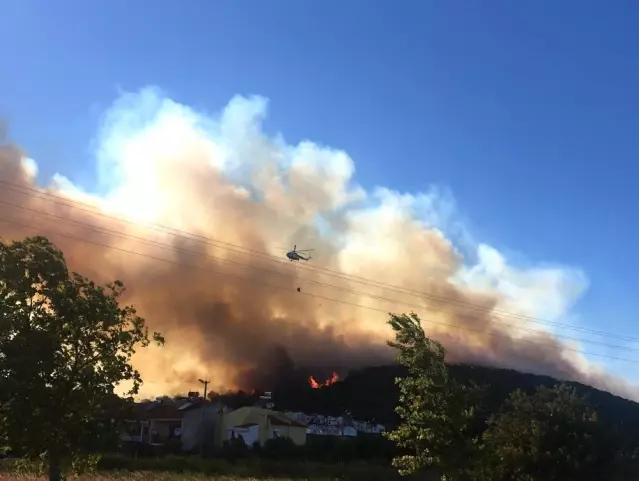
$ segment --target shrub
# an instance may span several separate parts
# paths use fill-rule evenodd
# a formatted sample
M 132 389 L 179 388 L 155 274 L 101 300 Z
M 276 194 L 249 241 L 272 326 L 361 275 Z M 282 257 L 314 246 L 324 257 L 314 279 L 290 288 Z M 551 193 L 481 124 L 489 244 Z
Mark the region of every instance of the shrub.
M 300 452 L 300 448 L 289 438 L 281 437 L 280 438 L 270 439 L 265 443 L 262 452 L 266 458 L 289 458 Z
M 328 464 L 309 461 L 295 461 L 291 459 L 258 457 L 252 456 L 233 460 L 217 459 L 204 459 L 194 456 L 169 456 L 162 458 L 140 458 L 136 459 L 124 456 L 106 455 L 99 460 L 98 467 L 99 471 L 130 471 L 145 472 L 200 473 L 212 476 L 227 476 L 263 479 L 272 478 L 311 479 L 325 478 L 334 480 L 339 479 L 345 481 L 395 481 L 400 479 L 395 470 L 388 466 L 380 466 L 362 461 L 351 463 Z M 154 479 L 155 475 L 151 475 L 148 479 Z
M 244 440 L 240 437 L 236 438 L 233 438 L 224 442 L 220 453 L 224 458 L 228 459 L 232 459 L 243 458 L 249 455 L 250 448 L 246 444 Z

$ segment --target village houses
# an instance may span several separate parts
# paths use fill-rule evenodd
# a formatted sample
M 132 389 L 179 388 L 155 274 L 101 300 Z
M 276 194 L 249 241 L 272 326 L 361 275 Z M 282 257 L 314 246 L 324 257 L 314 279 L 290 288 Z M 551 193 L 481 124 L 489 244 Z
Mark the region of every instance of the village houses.
M 326 416 L 319 414 L 310 415 L 300 412 L 288 412 L 282 413 L 275 410 L 271 398 L 271 393 L 266 393 L 255 406 L 246 406 L 232 411 L 220 403 L 205 401 L 193 393 L 190 397 L 177 400 L 159 399 L 153 402 L 138 403 L 121 437 L 123 441 L 160 446 L 172 444 L 184 452 L 192 452 L 200 448 L 202 444 L 219 449 L 225 442 L 235 438 L 241 438 L 249 447 L 257 443 L 263 445 L 270 439 L 289 438 L 297 445 L 305 445 L 308 435 L 354 437 L 360 433 L 373 434 L 381 434 L 385 428 L 379 424 L 354 420 L 349 415 L 341 416 Z

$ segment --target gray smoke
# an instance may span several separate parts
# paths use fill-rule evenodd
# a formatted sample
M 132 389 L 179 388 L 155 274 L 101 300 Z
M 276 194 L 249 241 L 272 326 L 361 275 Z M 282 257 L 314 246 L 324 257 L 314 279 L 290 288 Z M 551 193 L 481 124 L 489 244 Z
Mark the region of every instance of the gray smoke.
M 145 395 L 189 390 L 197 386 L 197 377 L 210 377 L 214 386 L 251 388 L 269 383 L 299 366 L 319 376 L 392 360 L 394 354 L 384 344 L 389 335 L 386 312 L 418 311 L 431 335 L 446 346 L 451 360 L 501 366 L 585 382 L 633 398 L 636 393 L 625 382 L 592 366 L 549 332 L 529 333 L 499 325 L 503 323 L 542 329 L 519 318 L 500 315 L 498 309 L 532 315 L 548 314 L 560 318 L 586 285 L 579 273 L 562 269 L 519 271 L 506 265 L 496 252 L 483 245 L 483 265 L 470 269 L 437 226 L 448 222 L 437 193 L 411 197 L 380 188 L 372 194 L 353 184 L 354 164 L 346 154 L 307 142 L 292 146 L 264 134 L 260 127 L 266 104 L 260 98 L 235 98 L 218 118 L 207 117 L 166 99 L 153 89 L 125 96 L 106 114 L 98 139 L 97 162 L 105 195 L 87 195 L 63 177 L 56 177 L 46 189 L 35 182 L 36 167 L 16 146 L 0 147 L 0 182 L 0 216 L 0 235 L 8 239 L 37 234 L 47 235 L 64 251 L 71 268 L 102 282 L 120 278 L 128 288 L 128 298 L 153 329 L 161 330 L 167 339 L 166 347 L 137 354 L 136 365 L 145 378 Z M 283 248 L 297 244 L 299 248 L 315 248 L 313 261 L 303 267 L 285 261 Z M 427 293 L 430 297 L 419 297 L 386 287 L 360 283 L 348 276 L 356 276 Z M 157 228 L 157 224 L 226 242 L 218 245 L 198 238 L 171 235 Z M 518 297 L 508 297 L 495 286 L 498 279 L 520 283 Z M 59 200 L 38 193 L 50 193 L 69 199 L 76 207 L 61 205 Z M 280 256 L 281 261 L 241 249 L 241 247 Z M 430 206 L 425 220 L 415 214 L 417 207 Z M 343 277 L 312 268 L 331 269 Z M 341 290 L 308 282 L 332 284 Z M 537 305 L 548 307 L 547 311 L 534 311 Z M 115 220 L 122 215 L 134 223 Z M 170 249 L 149 242 L 171 245 Z

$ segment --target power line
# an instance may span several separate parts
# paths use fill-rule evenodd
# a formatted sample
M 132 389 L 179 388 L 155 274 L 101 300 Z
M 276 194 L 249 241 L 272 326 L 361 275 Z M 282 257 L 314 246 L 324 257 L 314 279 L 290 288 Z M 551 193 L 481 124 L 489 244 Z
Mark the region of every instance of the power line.
M 257 279 L 244 277 L 203 267 L 176 262 L 171 260 L 97 242 L 79 237 L 66 234 L 59 232 L 54 232 L 55 235 L 106 248 L 184 267 L 205 271 L 214 274 L 259 284 L 291 292 L 296 292 L 300 295 L 321 299 L 355 307 L 367 309 L 388 314 L 388 311 L 370 306 L 367 306 L 334 298 L 298 291 L 274 284 L 267 283 Z M 426 318 L 421 320 L 430 324 L 482 334 L 491 336 L 504 338 L 515 341 L 528 343 L 539 347 L 558 348 L 555 344 L 540 343 L 528 339 L 516 338 L 497 332 L 474 329 L 468 327 L 435 321 Z M 624 358 L 597 353 L 589 352 L 565 346 L 560 346 L 563 350 L 620 361 L 635 363 L 639 364 L 638 360 Z M 16 225 L 24 228 L 38 230 L 41 228 L 39 227 L 15 221 L 0 217 L 0 222 Z
M 164 249 L 198 255 L 206 259 L 233 264 L 258 270 L 295 280 L 297 278 L 281 272 L 235 261 L 174 246 L 113 230 L 57 215 L 39 211 L 35 209 L 1 201 L 0 204 L 8 205 L 33 212 L 37 215 L 45 216 L 80 225 L 80 226 L 108 234 L 154 246 Z M 343 291 L 348 293 L 397 304 L 401 304 L 413 308 L 421 309 L 455 315 L 462 318 L 471 318 L 471 316 L 461 314 L 457 312 L 415 304 L 345 288 L 308 279 L 304 279 L 305 282 L 325 287 Z M 631 351 L 639 351 L 639 348 L 616 345 L 565 335 L 555 334 L 556 337 L 568 340 L 577 341 L 614 349 L 619 349 Z M 539 330 L 508 324 L 490 319 L 488 323 L 531 333 L 542 334 L 547 334 L 546 331 Z
M 186 252 L 221 262 L 229 263 L 258 270 L 285 277 L 291 277 L 279 271 L 275 271 L 251 264 L 247 264 L 219 257 L 169 245 L 103 227 L 41 211 L 20 205 L 0 200 L 0 203 L 36 213 L 36 215 L 42 215 L 81 225 L 81 226 L 127 239 L 133 239 L 143 243 L 173 250 Z M 400 303 L 410 307 L 445 313 L 470 318 L 457 312 L 433 307 L 420 305 L 354 290 L 348 288 L 320 282 L 306 278 L 297 279 L 297 280 L 350 293 L 396 304 Z M 555 334 L 560 338 L 618 349 L 629 350 L 635 350 L 635 348 L 608 344 L 571 336 Z M 567 326 L 565 328 L 612 338 L 639 342 L 639 340 L 624 336 L 581 328 L 574 326 Z M 535 333 L 547 333 L 543 331 L 497 321 L 492 318 L 491 323 L 514 329 Z M 117 218 L 102 215 L 107 218 L 117 220 Z M 86 211 L 94 212 L 88 209 L 81 209 Z M 136 225 L 134 222 L 126 221 L 131 224 Z M 73 204 L 69 207 L 76 208 Z M 514 314 L 512 317 L 517 318 Z
M 352 282 L 361 283 L 431 300 L 436 300 L 470 309 L 483 311 L 484 307 L 443 296 L 421 292 L 352 275 L 346 275 L 338 271 L 318 267 L 298 266 L 297 269 L 320 273 Z M 249 256 L 253 254 L 273 259 L 279 264 L 287 264 L 278 257 L 273 255 L 233 244 L 221 241 L 208 237 L 157 224 L 145 224 L 146 228 L 206 244 L 211 244 L 219 248 L 226 249 Z M 511 317 L 522 321 L 552 326 L 580 332 L 632 342 L 639 342 L 639 338 L 631 337 L 583 327 L 545 320 L 517 313 L 509 312 L 497 309 L 492 309 L 491 314 L 506 317 Z M 88 209 L 79 203 L 48 193 L 0 180 L 0 182 L 14 186 L 37 194 L 39 199 L 73 208 L 109 219 L 137 226 L 138 224 L 122 217 L 109 216 L 95 209 Z M 64 201 L 60 202 L 54 200 L 42 199 L 41 195 Z M 24 195 L 30 195 L 24 192 L 9 188 Z
M 356 276 L 346 274 L 327 268 L 305 266 L 299 265 L 296 269 L 313 272 L 367 285 L 426 299 L 439 301 L 477 311 L 484 311 L 485 307 L 443 296 L 417 291 Z M 288 263 L 273 255 L 234 244 L 221 241 L 208 237 L 157 224 L 144 224 L 145 228 L 187 239 L 204 244 L 250 256 L 255 255 L 268 258 L 272 262 L 284 265 Z M 35 197 L 44 201 L 77 209 L 101 217 L 135 226 L 140 225 L 126 218 L 107 215 L 94 208 L 87 208 L 85 204 L 70 200 L 60 196 L 12 183 L 4 180 L 0 180 L 4 184 L 9 185 L 8 189 L 26 196 Z M 509 312 L 493 308 L 490 313 L 495 316 L 508 317 L 526 322 L 552 326 L 564 329 L 631 342 L 639 342 L 638 338 L 553 321 L 545 320 L 522 314 Z M 30 195 L 24 190 L 37 194 L 37 196 Z M 315 282 L 304 278 L 300 278 L 308 282 Z M 46 196 L 55 200 L 46 199 L 41 196 Z M 99 226 L 94 229 L 104 229 Z M 17 187 L 19 191 L 10 186 Z

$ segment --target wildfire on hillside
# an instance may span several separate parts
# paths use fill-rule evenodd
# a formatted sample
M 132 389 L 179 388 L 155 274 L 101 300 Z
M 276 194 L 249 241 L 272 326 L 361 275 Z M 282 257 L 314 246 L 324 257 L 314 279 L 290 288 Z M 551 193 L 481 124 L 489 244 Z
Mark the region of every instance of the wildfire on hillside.
M 406 192 L 380 186 L 367 191 L 356 179 L 353 159 L 344 151 L 307 140 L 291 143 L 264 130 L 268 103 L 262 96 L 234 97 L 222 112 L 212 116 L 169 99 L 157 87 L 123 93 L 103 115 L 92 148 L 99 190 L 72 184 L 79 172 L 44 178 L 36 162 L 0 134 L 0 200 L 3 208 L 0 236 L 8 242 L 37 234 L 50 238 L 63 253 L 68 266 L 102 285 L 120 278 L 128 288 L 121 300 L 149 321 L 148 329 L 160 331 L 169 341 L 161 350 L 154 347 L 137 351 L 132 361 L 145 381 L 139 396 L 183 392 L 208 377 L 223 389 L 265 390 L 298 382 L 296 368 L 302 373 L 300 385 L 324 386 L 307 375 L 325 369 L 325 359 L 339 373 L 391 363 L 397 354 L 386 342 L 395 335 L 387 323 L 389 310 L 398 314 L 409 308 L 424 315 L 424 333 L 445 346 L 448 361 L 509 368 L 594 385 L 631 399 L 639 399 L 639 390 L 587 361 L 588 357 L 556 336 L 553 329 L 528 329 L 539 318 L 561 322 L 589 284 L 581 270 L 559 265 L 514 266 L 498 250 L 472 238 L 447 191 L 429 185 L 425 192 Z M 288 262 L 279 246 L 313 247 L 318 257 L 306 267 Z M 244 283 L 251 283 L 249 295 Z
M 337 373 L 333 372 L 332 376 L 324 381 L 323 383 L 319 383 L 312 375 L 308 379 L 309 384 L 313 389 L 317 389 L 324 386 L 329 386 L 339 381 L 340 379 L 339 375 Z

